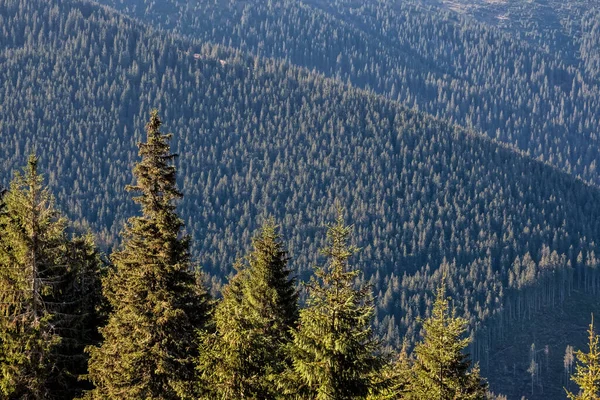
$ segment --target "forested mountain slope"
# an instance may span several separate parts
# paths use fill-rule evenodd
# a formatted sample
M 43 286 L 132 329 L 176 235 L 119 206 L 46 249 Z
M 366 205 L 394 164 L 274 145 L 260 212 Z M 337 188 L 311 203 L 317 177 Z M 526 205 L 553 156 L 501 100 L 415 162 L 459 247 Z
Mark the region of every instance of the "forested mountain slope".
M 153 24 L 208 41 L 220 43 L 264 56 L 280 58 L 375 91 L 408 105 L 482 132 L 490 137 L 515 146 L 572 174 L 598 184 L 600 180 L 597 165 L 599 158 L 598 126 L 600 115 L 600 88 L 594 74 L 588 74 L 560 56 L 529 46 L 526 42 L 452 13 L 403 1 L 308 0 L 267 2 L 254 0 L 243 2 L 199 0 L 154 2 L 147 0 L 99 0 Z M 594 35 L 588 35 L 584 51 L 590 72 L 596 69 Z
M 600 7 L 593 8 L 582 17 L 582 31 L 579 49 L 581 58 L 585 71 L 600 80 Z
M 587 55 L 582 52 L 586 36 L 592 33 L 586 21 L 595 14 L 600 7 L 600 2 L 596 0 L 574 0 L 566 1 L 554 0 L 522 2 L 518 1 L 488 1 L 470 0 L 466 1 L 432 0 L 419 0 L 421 4 L 434 6 L 450 10 L 475 19 L 484 23 L 495 26 L 531 43 L 544 51 L 556 54 L 562 59 L 576 65 L 587 60 Z
M 530 317 L 519 323 L 513 325 L 509 335 L 495 343 L 490 360 L 485 362 L 484 368 L 490 381 L 490 385 L 500 391 L 510 399 L 521 399 L 523 395 L 528 399 L 566 399 L 564 388 L 574 391 L 574 384 L 570 379 L 570 374 L 575 368 L 574 358 L 569 359 L 567 346 L 576 349 L 584 349 L 588 346 L 584 320 L 593 313 L 596 318 L 600 313 L 600 306 L 597 299 L 597 294 L 587 294 L 576 290 L 560 307 L 542 307 Z M 536 370 L 530 370 L 533 361 Z
M 431 291 L 444 270 L 448 271 L 449 291 L 455 295 L 459 309 L 482 336 L 471 349 L 477 359 L 488 355 L 496 337 L 506 331 L 507 322 L 525 319 L 544 304 L 560 304 L 574 286 L 590 292 L 597 290 L 599 282 L 595 254 L 600 237 L 600 194 L 597 189 L 485 138 L 405 108 L 399 104 L 296 67 L 156 31 L 91 3 L 62 0 L 0 0 L 0 107 L 3 116 L 0 128 L 0 183 L 5 187 L 13 169 L 24 164 L 29 151 L 35 151 L 62 208 L 83 226 L 90 225 L 109 247 L 134 207 L 123 187 L 131 182 L 130 167 L 136 158 L 135 143 L 140 140 L 150 108 L 158 108 L 174 138 L 185 199 L 180 208 L 193 241 L 196 261 L 218 280 L 231 272 L 234 260 L 248 245 L 250 235 L 264 216 L 273 215 L 280 224 L 292 254 L 292 265 L 304 279 L 317 259 L 323 236 L 322 225 L 339 201 L 355 225 L 356 243 L 363 247 L 358 258 L 366 277 L 372 281 L 378 304 L 377 327 L 388 342 L 397 345 L 402 333 L 414 337 L 417 318 L 431 302 Z

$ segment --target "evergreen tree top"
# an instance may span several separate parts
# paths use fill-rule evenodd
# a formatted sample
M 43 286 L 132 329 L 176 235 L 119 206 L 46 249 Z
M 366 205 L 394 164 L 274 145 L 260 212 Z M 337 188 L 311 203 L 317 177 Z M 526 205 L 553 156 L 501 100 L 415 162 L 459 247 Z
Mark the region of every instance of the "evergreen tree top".
M 423 328 L 425 332 L 425 339 L 431 341 L 432 346 L 438 346 L 447 350 L 449 344 L 455 355 L 460 358 L 463 357 L 461 351 L 467 347 L 469 342 L 469 338 L 464 336 L 468 326 L 468 320 L 456 316 L 456 309 L 450 306 L 450 299 L 446 294 L 446 286 L 444 281 L 436 290 L 436 295 L 432 311 L 430 318 L 423 320 Z
M 149 216 L 154 216 L 161 211 L 174 212 L 175 208 L 171 200 L 182 198 L 182 193 L 176 188 L 176 169 L 172 162 L 177 156 L 170 151 L 169 141 L 173 135 L 164 134 L 159 131 L 162 124 L 157 110 L 152 110 L 149 121 L 146 125 L 146 142 L 138 144 L 141 161 L 134 167 L 133 171 L 137 184 L 126 186 L 127 191 L 141 193 L 132 199 L 142 206 L 142 214 Z
M 248 264 L 244 272 L 248 274 L 244 289 L 245 299 L 250 313 L 255 313 L 254 318 L 266 318 L 271 320 L 270 324 L 275 324 L 280 328 L 286 331 L 295 323 L 298 317 L 298 294 L 295 288 L 296 281 L 287 265 L 289 260 L 288 253 L 283 244 L 278 227 L 273 219 L 269 217 L 263 225 L 258 234 L 253 237 L 252 242 L 253 249 L 246 258 Z
M 273 383 L 274 377 L 287 368 L 289 364 L 283 348 L 291 339 L 290 329 L 295 327 L 298 316 L 297 295 L 294 278 L 290 278 L 291 272 L 287 266 L 288 256 L 274 220 L 268 219 L 252 240 L 252 251 L 235 265 L 237 273 L 224 288 L 223 297 L 215 311 L 215 320 L 216 330 L 214 334 L 201 333 L 202 351 L 198 361 L 199 371 L 211 398 L 245 398 L 272 399 L 277 397 L 277 389 Z
M 377 377 L 381 368 L 381 360 L 377 355 L 379 351 L 379 343 L 373 336 L 371 326 L 373 315 L 373 305 L 369 285 L 357 285 L 355 280 L 360 274 L 359 270 L 350 266 L 349 259 L 358 249 L 350 244 L 351 227 L 346 225 L 340 212 L 335 223 L 329 226 L 327 234 L 328 244 L 321 252 L 329 259 L 324 268 L 316 268 L 315 275 L 308 284 L 309 289 L 307 307 L 301 310 L 298 330 L 293 332 L 294 340 L 289 349 L 295 370 L 284 378 L 282 386 L 289 388 L 295 385 L 305 391 L 308 397 L 323 400 L 364 399 L 381 382 Z
M 415 358 L 412 377 L 409 390 L 409 398 L 420 399 L 427 398 L 445 400 L 463 399 L 478 400 L 486 398 L 487 383 L 480 377 L 478 365 L 471 368 L 471 362 L 468 356 L 464 351 L 470 342 L 469 338 L 465 336 L 468 324 L 464 318 L 457 317 L 454 307 L 451 310 L 449 299 L 446 295 L 445 278 L 437 290 L 436 297 L 430 317 L 423 321 L 424 336 L 422 341 L 415 346 L 414 352 Z
M 594 329 L 594 321 L 593 314 L 588 331 L 588 353 L 579 350 L 575 353 L 578 361 L 575 374 L 570 379 L 577 384 L 580 389 L 577 394 L 567 391 L 567 397 L 571 400 L 600 400 L 600 338 Z
M 322 267 L 316 267 L 314 276 L 307 285 L 313 294 L 308 297 L 308 303 L 332 296 L 342 297 L 342 291 L 352 298 L 358 298 L 365 301 L 370 293 L 370 286 L 364 285 L 355 290 L 355 280 L 361 273 L 360 269 L 350 267 L 349 260 L 353 255 L 359 251 L 359 248 L 350 243 L 350 237 L 354 227 L 345 224 L 341 210 L 339 210 L 335 223 L 327 225 L 327 238 L 328 244 L 319 252 L 327 258 L 327 264 Z M 370 308 L 371 304 L 365 304 L 366 308 Z M 330 291 L 331 287 L 335 290 Z
M 189 236 L 181 236 L 183 222 L 176 212 L 175 200 L 181 198 L 182 194 L 176 187 L 176 169 L 173 164 L 176 154 L 171 153 L 169 142 L 172 135 L 160 133 L 161 123 L 157 110 L 153 110 L 146 126 L 147 141 L 138 144 L 141 159 L 133 168 L 136 184 L 127 186 L 127 190 L 139 194 L 132 199 L 141 206 L 142 215 L 129 218 L 124 233 L 125 238 L 123 251 L 113 254 L 112 259 L 117 264 L 123 262 L 144 264 L 146 268 L 170 269 L 182 272 L 185 276 L 179 277 L 186 282 L 191 278 L 186 275 L 190 271 Z
M 4 235 L 13 239 L 15 248 L 31 245 L 49 238 L 54 242 L 63 240 L 66 227 L 66 220 L 56 208 L 54 198 L 48 189 L 44 187 L 44 177 L 38 173 L 38 157 L 32 153 L 28 159 L 28 163 L 22 172 L 17 171 L 10 185 L 10 190 L 5 192 L 0 203 L 0 213 L 4 207 L 3 217 L 7 218 L 6 223 L 12 222 L 13 229 L 5 230 Z M 19 238 L 30 237 L 27 241 L 19 240 Z

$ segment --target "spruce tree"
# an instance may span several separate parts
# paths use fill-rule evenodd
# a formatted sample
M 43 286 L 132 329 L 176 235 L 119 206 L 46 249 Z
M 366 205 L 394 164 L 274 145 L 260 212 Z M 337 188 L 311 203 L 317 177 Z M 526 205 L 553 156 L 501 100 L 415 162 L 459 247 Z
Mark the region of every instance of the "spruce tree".
M 296 288 L 296 281 L 287 265 L 289 258 L 274 220 L 268 219 L 256 237 L 252 241 L 253 249 L 247 258 L 247 266 L 244 270 L 247 276 L 244 287 L 244 305 L 248 307 L 249 317 L 265 334 L 273 340 L 273 350 L 290 337 L 289 329 L 295 326 L 299 315 L 298 304 L 298 294 Z
M 202 333 L 202 351 L 199 359 L 198 368 L 201 382 L 211 389 L 204 395 L 208 398 L 233 399 L 274 399 L 278 393 L 274 383 L 275 377 L 287 367 L 286 358 L 282 348 L 291 340 L 290 330 L 298 319 L 297 294 L 294 281 L 287 266 L 288 256 L 274 222 L 270 219 L 262 228 L 259 234 L 254 237 L 252 243 L 253 249 L 243 262 L 236 265 L 237 273 L 223 291 L 223 298 L 216 308 L 215 313 L 216 333 Z
M 413 375 L 409 384 L 409 392 L 407 397 L 412 399 L 467 400 L 485 399 L 487 387 L 487 383 L 480 377 L 478 365 L 471 368 L 471 362 L 464 352 L 470 341 L 465 335 L 468 321 L 455 315 L 455 309 L 450 310 L 449 301 L 445 293 L 445 284 L 443 283 L 438 289 L 431 316 L 424 321 L 423 325 L 424 335 L 423 340 L 415 346 L 414 353 Z
M 222 290 L 223 297 L 216 307 L 214 317 L 213 326 L 208 326 L 198 332 L 200 347 L 199 355 L 196 361 L 197 377 L 197 391 L 202 399 L 223 399 L 234 398 L 234 395 L 242 395 L 251 396 L 247 387 L 249 385 L 248 378 L 243 384 L 239 378 L 239 372 L 245 368 L 245 351 L 249 346 L 248 334 L 250 330 L 248 326 L 244 324 L 242 300 L 241 276 L 238 272 Z
M 171 136 L 160 132 L 161 120 L 154 110 L 146 126 L 147 142 L 138 144 L 141 161 L 133 168 L 137 184 L 126 189 L 137 194 L 133 200 L 141 206 L 142 215 L 130 218 L 124 230 L 122 249 L 112 254 L 111 259 L 114 266 L 103 281 L 103 291 L 112 309 L 106 326 L 100 329 L 104 340 L 100 347 L 90 347 L 90 377 L 96 387 L 88 396 L 99 399 L 177 399 L 191 397 L 194 375 L 194 363 L 198 350 L 196 330 L 203 327 L 207 319 L 208 305 L 206 292 L 198 283 L 190 261 L 189 238 L 181 233 L 183 223 L 177 214 L 174 202 L 183 196 L 176 187 L 176 169 L 172 164 L 176 156 L 171 153 L 168 141 Z
M 599 337 L 594 330 L 593 315 L 588 331 L 588 354 L 578 350 L 575 354 L 578 362 L 576 368 L 575 374 L 570 379 L 579 386 L 579 393 L 575 393 L 567 391 L 568 398 L 572 400 L 600 400 L 600 356 Z
M 55 293 L 55 285 L 61 281 L 65 272 L 64 264 L 65 236 L 66 222 L 55 209 L 51 195 L 43 187 L 43 179 L 37 172 L 37 159 L 32 155 L 23 174 L 17 172 L 4 199 L 5 209 L 1 216 L 0 255 L 0 388 L 4 397 L 40 399 L 49 397 L 47 383 L 51 370 L 51 353 L 61 339 L 53 328 L 54 316 L 51 310 L 46 307 L 46 303 Z
M 293 341 L 288 350 L 293 362 L 293 368 L 284 376 L 281 384 L 287 394 L 297 398 L 327 400 L 364 399 L 373 391 L 376 375 L 379 371 L 382 363 L 377 354 L 379 350 L 379 342 L 374 339 L 371 327 L 374 310 L 369 286 L 356 284 L 361 272 L 349 265 L 349 259 L 358 249 L 348 244 L 352 228 L 345 225 L 340 212 L 335 224 L 330 226 L 327 233 L 328 244 L 322 252 L 329 259 L 325 268 L 316 268 L 315 275 L 308 284 L 308 295 L 307 306 L 300 311 L 299 326 L 293 333 Z
M 78 250 L 81 246 L 81 238 L 70 239 L 66 234 L 67 222 L 55 208 L 53 198 L 43 184 L 43 177 L 37 173 L 38 159 L 32 155 L 23 174 L 17 173 L 0 207 L 0 389 L 4 398 L 47 399 L 57 398 L 68 399 L 77 396 L 85 385 L 79 378 L 86 373 L 87 359 L 83 351 L 84 347 L 92 342 L 89 332 L 95 332 L 97 326 L 93 318 L 96 302 L 99 262 L 97 258 L 89 259 Z M 85 242 L 88 254 L 97 254 L 93 243 L 89 237 Z M 85 282 L 85 288 L 81 287 L 81 282 Z

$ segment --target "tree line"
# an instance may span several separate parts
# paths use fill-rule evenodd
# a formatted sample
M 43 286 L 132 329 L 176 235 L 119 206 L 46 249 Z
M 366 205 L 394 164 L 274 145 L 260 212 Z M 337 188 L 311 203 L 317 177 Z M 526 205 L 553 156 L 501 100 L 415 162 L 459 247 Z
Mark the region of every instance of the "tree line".
M 384 350 L 372 327 L 375 310 L 371 287 L 359 278 L 362 273 L 351 261 L 358 249 L 352 243 L 352 227 L 345 224 L 341 208 L 334 223 L 328 226 L 323 266 L 314 267 L 314 274 L 306 285 L 306 300 L 301 308 L 295 273 L 288 265 L 289 256 L 276 223 L 268 219 L 252 240 L 251 251 L 235 264 L 236 274 L 230 278 L 219 300 L 210 297 L 200 272 L 190 260 L 190 238 L 182 232 L 183 222 L 177 213 L 175 201 L 183 196 L 176 186 L 175 154 L 170 151 L 170 135 L 161 133 L 158 113 L 154 110 L 146 127 L 146 140 L 138 145 L 140 160 L 133 169 L 135 183 L 127 187 L 142 213 L 129 219 L 123 231 L 121 244 L 106 261 L 97 250 L 90 235 L 80 236 L 70 232 L 69 223 L 55 208 L 53 197 L 43 185 L 36 156 L 31 156 L 23 173 L 17 172 L 8 190 L 1 193 L 0 215 L 0 389 L 6 399 L 192 399 L 370 399 L 477 399 L 492 398 L 477 365 L 472 365 L 468 353 L 467 320 L 458 316 L 447 295 L 445 281 L 438 287 L 432 310 L 422 322 L 422 337 L 409 354 L 406 343 L 398 354 Z M 582 388 L 579 394 L 568 394 L 572 399 L 589 399 L 600 390 L 598 339 L 591 324 L 589 353 L 577 352 L 578 364 L 573 380 Z

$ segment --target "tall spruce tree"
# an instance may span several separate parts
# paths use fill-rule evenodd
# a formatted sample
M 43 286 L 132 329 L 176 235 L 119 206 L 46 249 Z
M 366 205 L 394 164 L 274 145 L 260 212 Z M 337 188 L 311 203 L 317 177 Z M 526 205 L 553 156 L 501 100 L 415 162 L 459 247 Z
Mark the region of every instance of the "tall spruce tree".
M 329 260 L 324 268 L 316 268 L 315 275 L 308 285 L 308 294 L 307 307 L 300 311 L 299 328 L 293 332 L 293 341 L 289 348 L 289 353 L 294 367 L 283 377 L 281 385 L 284 392 L 294 398 L 326 400 L 364 399 L 373 392 L 377 381 L 375 377 L 381 367 L 381 359 L 376 355 L 379 351 L 379 343 L 373 336 L 371 327 L 374 310 L 369 286 L 356 284 L 361 272 L 349 265 L 349 259 L 358 249 L 348 243 L 352 228 L 345 225 L 340 212 L 335 224 L 330 226 L 327 233 L 328 244 L 322 252 Z
M 196 330 L 203 327 L 207 320 L 208 304 L 206 291 L 198 284 L 190 262 L 189 238 L 181 234 L 183 223 L 177 214 L 174 202 L 183 196 L 176 188 L 176 168 L 172 165 L 175 155 L 171 153 L 168 141 L 171 136 L 159 132 L 161 124 L 157 111 L 153 111 L 146 126 L 147 142 L 138 144 L 141 161 L 133 168 L 137 184 L 126 189 L 138 194 L 133 200 L 141 206 L 142 216 L 130 218 L 123 234 L 123 248 L 111 256 L 114 266 L 103 281 L 103 291 L 112 309 L 106 326 L 100 329 L 105 341 L 98 347 L 90 347 L 90 377 L 96 387 L 87 397 L 101 399 L 176 399 L 193 397 L 194 360 L 197 356 L 198 346 Z
M 600 400 L 600 354 L 599 337 L 594 330 L 593 315 L 588 331 L 588 352 L 577 351 L 575 354 L 577 359 L 576 371 L 570 379 L 577 384 L 579 388 L 579 393 L 574 393 L 567 390 L 567 397 L 572 400 Z
M 80 248 L 81 238 L 69 239 L 66 233 L 67 222 L 54 207 L 54 200 L 43 184 L 43 177 L 37 173 L 37 157 L 31 156 L 24 174 L 17 173 L 0 207 L 0 389 L 4 398 L 45 399 L 69 399 L 77 396 L 85 385 L 79 378 L 86 373 L 87 358 L 82 350 L 93 341 L 88 333 L 96 330 L 95 322 L 91 318 L 96 307 L 98 274 L 100 264 L 97 258 L 89 259 L 76 249 Z M 93 242 L 89 238 L 85 241 L 88 254 L 97 254 Z M 85 288 L 81 288 L 81 282 L 86 282 Z
M 291 339 L 290 330 L 298 319 L 298 296 L 291 273 L 287 266 L 288 257 L 274 221 L 269 219 L 252 241 L 253 249 L 243 262 L 236 265 L 237 273 L 223 291 L 223 298 L 216 308 L 215 313 L 216 333 L 202 333 L 202 351 L 199 359 L 198 368 L 200 379 L 210 390 L 204 394 L 207 398 L 230 399 L 275 399 L 278 391 L 274 383 L 276 376 L 288 367 L 283 349 Z
M 464 352 L 470 341 L 465 335 L 468 321 L 455 315 L 455 310 L 449 308 L 449 301 L 446 295 L 444 281 L 438 289 L 431 316 L 423 322 L 424 335 L 423 340 L 415 346 L 414 353 L 413 375 L 410 382 L 407 397 L 411 399 L 428 400 L 432 399 L 447 400 L 474 400 L 485 399 L 487 387 L 487 383 L 480 377 L 478 365 L 471 368 L 471 362 Z

